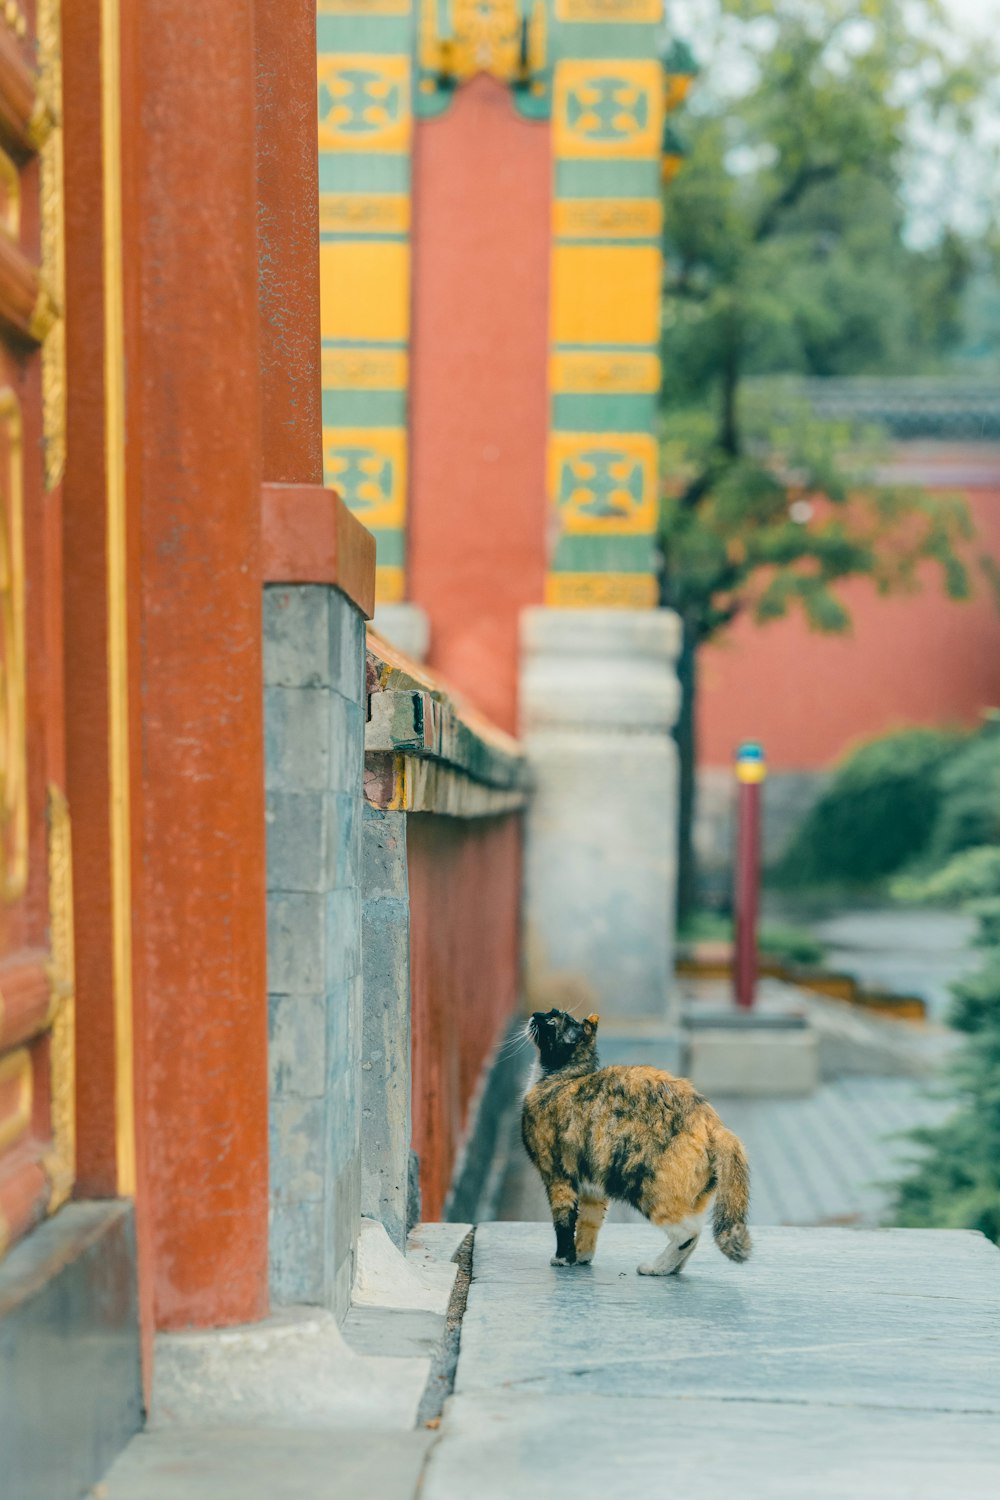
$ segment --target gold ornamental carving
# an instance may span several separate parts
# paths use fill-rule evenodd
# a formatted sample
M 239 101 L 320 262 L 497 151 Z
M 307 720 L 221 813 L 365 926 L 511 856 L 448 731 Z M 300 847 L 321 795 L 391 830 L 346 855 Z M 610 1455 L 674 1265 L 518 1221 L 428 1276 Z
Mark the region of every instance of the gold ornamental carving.
M 524 72 L 529 59 L 539 59 L 544 54 L 545 6 L 541 3 L 533 3 L 528 14 L 521 0 L 422 0 L 419 24 L 420 67 L 430 72 L 438 71 L 456 82 L 464 82 L 479 73 L 487 73 L 508 84 L 518 80 Z
M 46 489 L 52 490 L 61 480 L 65 465 L 66 382 L 65 359 L 64 288 L 65 284 L 64 253 L 62 78 L 60 23 L 60 0 L 38 0 L 37 25 L 39 72 L 39 95 L 53 123 L 41 147 L 41 203 L 42 277 L 44 288 L 44 342 L 42 350 L 42 385 Z

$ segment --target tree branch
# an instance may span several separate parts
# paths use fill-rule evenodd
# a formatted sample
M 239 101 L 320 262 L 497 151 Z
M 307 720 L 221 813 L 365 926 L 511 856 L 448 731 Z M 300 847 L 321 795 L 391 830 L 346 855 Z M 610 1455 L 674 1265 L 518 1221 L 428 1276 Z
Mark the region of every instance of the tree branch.
M 839 175 L 843 169 L 843 163 L 839 162 L 804 164 L 783 190 L 763 212 L 753 236 L 755 243 L 761 243 L 775 232 L 783 215 L 797 204 L 811 187 Z

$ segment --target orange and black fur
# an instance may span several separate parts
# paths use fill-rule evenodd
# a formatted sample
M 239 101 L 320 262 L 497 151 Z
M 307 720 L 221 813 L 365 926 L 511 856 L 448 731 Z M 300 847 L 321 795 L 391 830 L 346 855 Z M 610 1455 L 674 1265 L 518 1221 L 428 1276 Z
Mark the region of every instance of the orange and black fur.
M 713 1234 L 719 1249 L 733 1261 L 745 1261 L 752 1246 L 746 1222 L 749 1200 L 749 1167 L 743 1146 L 691 1083 L 649 1066 L 600 1066 L 596 1049 L 597 1015 L 580 1022 L 564 1011 L 532 1014 L 527 1028 L 539 1051 L 541 1075 L 524 1096 L 521 1137 L 547 1189 L 556 1236 L 555 1266 L 570 1266 L 591 1262 L 610 1198 L 628 1203 L 668 1234 L 667 1246 L 658 1258 L 637 1268 L 642 1275 L 671 1275 L 680 1271 L 694 1250 L 714 1195 Z

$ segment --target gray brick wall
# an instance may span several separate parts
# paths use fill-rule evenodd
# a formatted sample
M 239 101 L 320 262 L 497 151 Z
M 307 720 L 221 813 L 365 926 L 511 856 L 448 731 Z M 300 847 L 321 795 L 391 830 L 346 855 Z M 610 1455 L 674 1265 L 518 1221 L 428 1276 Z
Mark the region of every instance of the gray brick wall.
M 327 1306 L 342 1316 L 348 1307 L 361 1202 L 361 850 L 364 756 L 364 621 L 340 591 L 324 586 L 267 585 L 264 591 L 264 657 L 268 847 L 268 920 L 271 1183 L 270 1272 L 274 1304 L 306 1303 Z

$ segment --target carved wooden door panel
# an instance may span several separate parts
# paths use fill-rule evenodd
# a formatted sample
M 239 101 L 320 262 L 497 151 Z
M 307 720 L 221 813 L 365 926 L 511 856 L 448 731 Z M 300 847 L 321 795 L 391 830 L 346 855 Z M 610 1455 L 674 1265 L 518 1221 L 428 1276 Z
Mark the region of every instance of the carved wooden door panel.
M 60 484 L 63 460 L 63 332 L 60 313 L 62 263 L 60 89 L 58 42 L 59 0 L 3 0 L 0 12 L 0 1251 L 63 1201 L 72 1187 L 74 1154 L 72 928 L 69 823 L 64 794 L 64 720 L 62 692 Z

